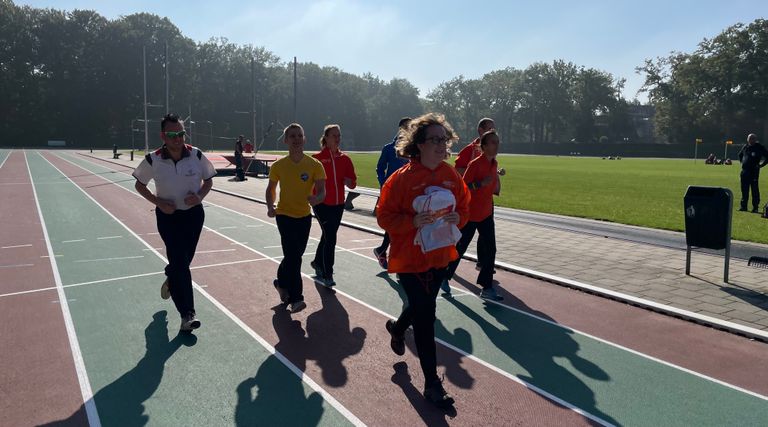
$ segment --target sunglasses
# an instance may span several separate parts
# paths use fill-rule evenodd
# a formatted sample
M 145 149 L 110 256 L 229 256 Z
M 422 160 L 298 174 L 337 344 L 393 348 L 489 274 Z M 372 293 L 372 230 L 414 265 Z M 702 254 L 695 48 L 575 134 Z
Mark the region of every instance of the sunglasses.
M 182 130 L 183 131 L 168 131 L 164 132 L 164 133 L 167 138 L 171 138 L 184 137 L 186 134 L 186 132 Z
M 434 137 L 429 137 L 425 139 L 425 142 L 429 142 L 434 145 L 447 145 L 447 144 L 450 140 L 450 138 L 446 137 L 432 136 Z

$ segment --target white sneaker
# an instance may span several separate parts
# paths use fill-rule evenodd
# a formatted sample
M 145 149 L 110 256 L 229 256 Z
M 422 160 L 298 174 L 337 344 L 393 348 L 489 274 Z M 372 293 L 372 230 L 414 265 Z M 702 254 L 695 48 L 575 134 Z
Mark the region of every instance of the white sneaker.
M 190 315 L 183 316 L 181 320 L 180 331 L 191 331 L 200 327 L 201 323 L 194 314 L 188 314 Z
M 161 286 L 161 298 L 165 300 L 169 299 L 171 296 L 169 285 L 169 280 L 167 277 Z

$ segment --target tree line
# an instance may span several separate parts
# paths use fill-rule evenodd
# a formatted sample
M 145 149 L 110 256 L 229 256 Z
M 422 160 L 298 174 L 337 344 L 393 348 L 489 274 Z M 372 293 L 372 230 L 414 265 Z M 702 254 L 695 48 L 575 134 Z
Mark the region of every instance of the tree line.
M 621 96 L 624 80 L 599 70 L 559 60 L 533 64 L 524 69 L 508 68 L 492 71 L 475 80 L 457 76 L 423 95 L 407 79 L 396 78 L 385 81 L 372 74 L 355 75 L 336 68 L 301 61 L 296 65 L 297 91 L 294 105 L 294 64 L 259 46 L 234 44 L 221 37 L 198 43 L 184 36 L 170 20 L 146 13 L 138 13 L 111 20 L 89 10 L 65 11 L 16 6 L 11 0 L 0 1 L 0 146 L 40 146 L 55 138 L 80 147 L 143 146 L 143 85 L 142 48 L 146 49 L 147 92 L 150 144 L 156 144 L 157 121 L 166 111 L 166 70 L 169 77 L 169 109 L 191 119 L 188 125 L 194 143 L 204 148 L 231 149 L 233 137 L 242 134 L 273 150 L 282 127 L 295 120 L 303 124 L 312 147 L 326 123 L 340 123 L 346 149 L 375 150 L 392 138 L 399 118 L 429 111 L 443 112 L 465 141 L 473 139 L 478 118 L 492 117 L 506 142 L 534 144 L 567 143 L 687 142 L 692 135 L 715 138 L 748 126 L 764 125 L 767 107 L 766 48 L 766 24 L 762 19 L 746 26 L 735 25 L 713 40 L 705 40 L 700 50 L 691 54 L 678 53 L 646 63 L 637 70 L 647 74 L 645 87 L 656 110 L 656 135 L 641 135 L 631 113 L 642 106 Z M 714 88 L 713 81 L 725 82 Z

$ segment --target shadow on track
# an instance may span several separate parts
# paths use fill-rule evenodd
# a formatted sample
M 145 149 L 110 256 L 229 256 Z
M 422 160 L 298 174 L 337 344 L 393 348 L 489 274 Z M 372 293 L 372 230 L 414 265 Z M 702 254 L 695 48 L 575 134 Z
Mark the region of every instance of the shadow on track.
M 273 326 L 280 340 L 274 348 L 283 354 L 303 372 L 306 370 L 306 360 L 315 360 L 321 370 L 324 383 L 332 387 L 342 387 L 348 382 L 348 372 L 343 363 L 345 359 L 360 352 L 365 342 L 367 334 L 365 330 L 359 327 L 350 329 L 349 316 L 333 290 L 315 284 L 322 303 L 321 309 L 307 316 L 305 332 L 298 320 L 293 320 L 287 310 L 280 306 L 276 308 L 273 317 Z
M 572 337 L 573 332 L 563 327 L 546 323 L 534 318 L 517 313 L 497 304 L 486 303 L 484 309 L 493 319 L 504 327 L 499 327 L 471 308 L 465 305 L 458 299 L 446 299 L 470 319 L 477 323 L 486 334 L 491 342 L 530 375 L 515 375 L 520 379 L 541 389 L 610 424 L 620 425 L 617 421 L 597 408 L 593 391 L 573 373 L 559 363 L 557 359 L 565 358 L 580 373 L 598 381 L 610 381 L 608 374 L 598 366 L 578 355 L 579 345 Z M 505 303 L 517 307 L 540 318 L 550 320 L 545 314 L 531 309 L 513 295 L 505 293 Z
M 197 337 L 191 334 L 180 334 L 169 341 L 168 332 L 167 312 L 163 310 L 154 314 L 151 323 L 145 328 L 146 352 L 134 368 L 100 390 L 93 396 L 102 425 L 144 426 L 149 422 L 150 417 L 146 414 L 143 402 L 152 397 L 162 380 L 165 364 L 170 358 L 182 345 L 191 346 L 196 345 Z M 84 405 L 67 419 L 51 422 L 43 426 L 49 426 L 82 425 L 85 411 Z

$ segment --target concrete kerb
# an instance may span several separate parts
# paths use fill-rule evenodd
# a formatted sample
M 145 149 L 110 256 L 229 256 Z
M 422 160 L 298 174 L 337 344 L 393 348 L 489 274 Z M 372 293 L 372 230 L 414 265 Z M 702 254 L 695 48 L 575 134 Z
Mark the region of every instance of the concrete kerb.
M 546 273 L 502 262 L 496 262 L 495 267 L 503 270 L 574 289 L 660 313 L 749 338 L 768 343 L 768 333 L 757 329 L 670 306 L 592 285 Z M 213 188 L 212 191 L 227 195 L 266 205 L 266 201 L 250 196 L 235 192 Z M 383 231 L 347 221 L 341 221 L 344 226 L 373 234 L 383 236 Z M 86 157 L 89 157 L 124 167 L 130 167 L 126 164 L 83 153 L 78 153 Z M 477 255 L 469 252 L 462 258 L 477 262 Z

